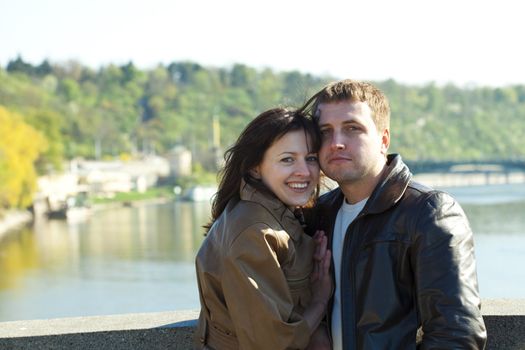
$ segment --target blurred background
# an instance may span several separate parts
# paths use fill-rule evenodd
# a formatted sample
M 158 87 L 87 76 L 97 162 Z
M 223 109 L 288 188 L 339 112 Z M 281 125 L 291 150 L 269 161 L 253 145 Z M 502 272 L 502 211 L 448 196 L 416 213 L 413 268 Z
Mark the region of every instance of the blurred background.
M 193 261 L 210 214 L 210 199 L 216 189 L 216 177 L 224 153 L 245 125 L 259 113 L 275 106 L 298 106 L 329 81 L 348 78 L 370 81 L 379 86 L 391 100 L 391 152 L 401 154 L 419 180 L 453 194 L 463 206 L 474 230 L 481 296 L 485 298 L 525 298 L 525 272 L 517 268 L 525 263 L 525 119 L 525 56 L 521 36 L 525 30 L 520 3 L 513 1 L 372 1 L 196 1 L 163 0 L 131 1 L 0 0 L 0 321 L 192 309 L 199 308 Z

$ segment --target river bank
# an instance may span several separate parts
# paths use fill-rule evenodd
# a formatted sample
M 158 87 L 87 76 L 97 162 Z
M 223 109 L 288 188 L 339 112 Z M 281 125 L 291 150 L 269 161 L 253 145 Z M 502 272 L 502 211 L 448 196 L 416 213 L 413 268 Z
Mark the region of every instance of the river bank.
M 428 173 L 415 174 L 414 179 L 427 185 L 435 187 L 480 186 L 506 184 L 521 184 L 525 183 L 525 173 L 521 172 L 505 173 Z M 162 188 L 154 188 L 144 193 L 120 193 L 117 197 L 99 200 L 92 203 L 91 207 L 94 211 L 98 211 L 123 206 L 133 206 L 143 204 L 156 204 L 170 201 L 175 199 L 170 189 Z M 19 210 L 8 210 L 0 213 L 0 240 L 11 231 L 14 231 L 33 221 L 33 216 L 29 211 Z
M 489 172 L 483 173 L 479 172 L 467 173 L 452 173 L 420 173 L 414 175 L 414 180 L 433 187 L 453 187 L 476 186 L 498 185 L 509 184 L 525 184 L 525 172 L 515 172 L 505 173 Z
M 19 230 L 26 225 L 30 224 L 35 219 L 35 215 L 28 210 L 7 210 L 0 212 L 0 241 L 9 234 Z M 139 196 L 129 198 L 104 201 L 95 203 L 90 206 L 92 211 L 100 211 L 125 206 L 130 207 L 140 205 L 149 205 L 166 203 L 175 199 L 173 197 L 165 196 L 152 197 L 148 196 L 141 197 Z M 45 215 L 45 209 L 40 209 L 36 215 Z
M 26 210 L 9 210 L 4 212 L 0 212 L 0 241 L 11 232 L 19 229 L 30 222 L 33 218 L 32 214 Z
M 22 230 L 9 235 L 0 249 L 0 309 L 0 321 L 28 319 L 40 319 L 193 309 L 199 307 L 198 288 L 195 278 L 194 258 L 204 238 L 203 226 L 210 220 L 210 202 L 187 202 L 171 200 L 164 204 L 143 203 L 113 204 L 114 208 L 92 208 L 93 213 L 88 219 L 70 222 L 63 220 L 37 220 Z M 479 285 L 482 298 L 522 298 L 525 294 L 525 273 L 521 267 L 525 264 L 525 216 L 525 184 L 446 188 L 464 208 L 474 232 Z

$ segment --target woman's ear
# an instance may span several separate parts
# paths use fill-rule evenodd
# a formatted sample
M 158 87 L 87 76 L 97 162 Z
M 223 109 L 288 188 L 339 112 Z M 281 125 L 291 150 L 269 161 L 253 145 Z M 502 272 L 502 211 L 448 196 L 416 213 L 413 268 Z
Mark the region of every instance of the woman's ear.
M 260 180 L 261 178 L 260 171 L 258 166 L 253 168 L 249 171 L 249 172 L 251 176 L 255 179 Z

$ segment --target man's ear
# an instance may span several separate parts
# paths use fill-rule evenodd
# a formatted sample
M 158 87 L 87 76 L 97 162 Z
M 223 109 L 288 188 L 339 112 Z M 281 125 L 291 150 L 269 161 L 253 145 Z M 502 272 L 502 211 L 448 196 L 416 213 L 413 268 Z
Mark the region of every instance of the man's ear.
M 259 180 L 261 179 L 260 170 L 259 172 L 259 168 L 258 166 L 253 168 L 249 171 L 249 172 L 252 177 Z
M 383 130 L 381 137 L 381 152 L 385 155 L 387 155 L 390 142 L 390 136 L 389 129 L 387 128 Z

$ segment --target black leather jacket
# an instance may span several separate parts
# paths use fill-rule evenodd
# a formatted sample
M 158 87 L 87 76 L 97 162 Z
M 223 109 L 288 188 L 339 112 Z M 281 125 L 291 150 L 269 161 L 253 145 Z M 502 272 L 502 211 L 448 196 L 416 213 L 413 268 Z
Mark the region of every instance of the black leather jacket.
M 383 178 L 369 198 L 362 211 L 347 229 L 342 256 L 341 276 L 343 349 L 416 349 L 416 331 L 421 327 L 423 334 L 421 342 L 417 345 L 417 349 L 483 349 L 486 341 L 486 330 L 481 314 L 472 233 L 467 218 L 458 203 L 448 194 L 423 186 L 412 181 L 410 171 L 398 155 L 390 155 Z M 331 235 L 338 210 L 344 198 L 341 190 L 337 188 L 321 197 L 316 211 L 317 225 Z

